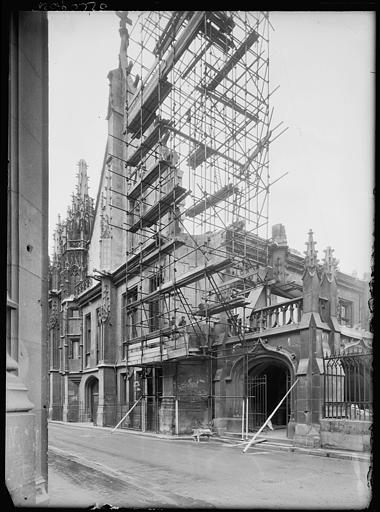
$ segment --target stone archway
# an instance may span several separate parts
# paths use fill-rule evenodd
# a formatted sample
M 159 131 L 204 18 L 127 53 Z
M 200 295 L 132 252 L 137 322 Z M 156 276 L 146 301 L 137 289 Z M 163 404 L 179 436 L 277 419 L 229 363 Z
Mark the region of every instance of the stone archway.
M 85 390 L 86 408 L 86 414 L 88 419 L 96 424 L 97 420 L 98 399 L 99 393 L 99 382 L 97 378 L 92 376 L 87 379 Z
M 274 347 L 259 338 L 253 349 L 248 353 L 237 357 L 225 378 L 227 384 L 226 397 L 241 397 L 248 401 L 248 407 L 249 429 L 255 429 L 261 426 L 282 399 L 293 382 L 295 377 L 295 357 L 281 347 Z M 294 410 L 294 396 L 291 392 L 272 419 L 273 426 L 284 427 L 289 424 Z M 241 402 L 241 398 L 236 399 Z
M 289 368 L 282 362 L 275 358 L 267 357 L 249 369 L 247 376 L 247 395 L 249 402 L 249 408 L 250 426 L 253 427 L 261 426 L 267 418 L 277 406 L 286 393 L 290 386 L 291 378 Z M 290 419 L 291 407 L 290 400 L 286 399 L 281 405 L 271 420 L 273 426 L 281 427 L 285 427 Z

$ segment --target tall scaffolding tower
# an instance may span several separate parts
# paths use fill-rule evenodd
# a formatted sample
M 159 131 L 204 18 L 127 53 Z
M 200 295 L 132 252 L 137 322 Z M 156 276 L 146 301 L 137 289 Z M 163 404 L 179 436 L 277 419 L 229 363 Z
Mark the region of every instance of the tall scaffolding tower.
M 200 342 L 204 355 L 210 348 L 209 336 L 215 322 L 224 323 L 244 342 L 244 325 L 237 326 L 237 310 L 249 304 L 249 295 L 265 278 L 262 272 L 268 263 L 269 143 L 282 134 L 280 125 L 272 126 L 272 112 L 269 106 L 269 36 L 270 24 L 267 12 L 197 11 L 146 11 L 131 14 L 132 24 L 128 36 L 128 66 L 126 70 L 133 88 L 125 93 L 124 132 L 125 195 L 127 200 L 123 229 L 127 236 L 125 320 L 129 330 L 128 340 L 141 342 L 141 350 L 149 351 L 149 340 L 159 341 L 161 360 L 164 341 L 186 325 Z M 186 344 L 186 354 L 191 353 L 191 341 Z

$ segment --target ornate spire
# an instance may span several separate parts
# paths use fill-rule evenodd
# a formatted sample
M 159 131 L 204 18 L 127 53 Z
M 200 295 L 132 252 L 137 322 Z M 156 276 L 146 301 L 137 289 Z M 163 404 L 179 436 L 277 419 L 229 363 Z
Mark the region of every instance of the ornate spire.
M 323 263 L 323 270 L 326 277 L 330 283 L 331 283 L 334 278 L 336 278 L 337 266 L 339 262 L 337 259 L 333 257 L 334 248 L 333 250 L 329 245 L 324 251 L 325 255 Z
M 318 252 L 315 248 L 316 243 L 313 239 L 313 232 L 310 228 L 308 235 L 308 241 L 304 244 L 308 247 L 305 252 L 305 268 L 312 276 L 316 272 L 318 264 L 317 254 Z
M 84 159 L 80 159 L 77 165 L 79 169 L 78 174 L 78 178 L 77 191 L 79 196 L 84 199 L 88 194 L 88 180 L 87 169 L 88 167 L 86 162 Z

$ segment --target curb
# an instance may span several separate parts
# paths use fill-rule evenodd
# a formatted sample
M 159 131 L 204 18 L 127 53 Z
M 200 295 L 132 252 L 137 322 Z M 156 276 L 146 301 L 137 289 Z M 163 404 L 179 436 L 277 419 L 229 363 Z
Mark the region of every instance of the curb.
M 165 440 L 194 440 L 191 435 L 181 435 L 160 434 L 152 432 L 145 432 L 129 429 L 122 428 L 115 431 L 115 433 L 131 434 L 135 435 L 148 437 L 153 438 L 157 438 Z M 79 424 L 74 422 L 66 422 L 53 420 L 49 420 L 48 423 L 61 425 L 71 427 L 88 429 L 88 428 L 107 431 L 111 433 L 113 429 L 112 427 L 105 427 L 99 426 Z
M 336 458 L 344 460 L 348 460 L 364 462 L 371 462 L 371 454 L 351 452 L 344 452 L 326 449 L 310 448 L 305 448 L 277 443 L 270 442 L 269 439 L 265 439 L 265 445 L 260 443 L 261 447 L 265 447 L 272 451 L 283 451 L 323 457 Z M 160 434 L 149 432 L 144 432 L 123 428 L 116 431 L 118 433 L 129 434 L 171 441 L 190 441 L 194 442 L 194 438 L 190 435 L 184 435 L 180 436 Z M 74 422 L 66 422 L 53 420 L 49 420 L 49 423 L 53 424 L 57 424 L 65 426 L 85 429 L 92 428 L 99 430 L 104 430 L 110 432 L 114 429 L 111 427 L 105 427 L 89 425 L 78 424 Z M 229 444 L 229 442 L 221 438 L 214 437 L 210 441 L 220 444 Z
M 348 453 L 325 449 L 312 449 L 293 446 L 289 446 L 272 443 L 265 443 L 265 445 L 261 445 L 263 448 L 267 448 L 274 451 L 285 451 L 289 452 L 322 457 L 336 458 L 344 460 L 353 460 L 363 462 L 370 462 L 371 458 L 370 454 L 347 452 Z

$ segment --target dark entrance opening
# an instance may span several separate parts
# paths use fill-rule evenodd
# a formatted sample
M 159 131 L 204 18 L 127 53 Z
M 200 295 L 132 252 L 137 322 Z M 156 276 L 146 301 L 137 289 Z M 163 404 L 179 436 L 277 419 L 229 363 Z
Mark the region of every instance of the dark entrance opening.
M 249 401 L 249 427 L 252 428 L 260 427 L 277 406 L 286 393 L 290 386 L 290 375 L 289 370 L 283 365 L 272 361 L 258 365 L 248 373 L 247 390 Z M 290 399 L 287 397 L 274 415 L 271 420 L 273 426 L 281 427 L 285 427 L 289 420 L 291 409 Z
M 87 382 L 87 391 L 86 395 L 87 408 L 86 406 L 87 412 L 88 420 L 94 422 L 96 425 L 97 417 L 98 402 L 99 390 L 99 383 L 97 378 L 93 377 Z
M 146 376 L 147 384 L 146 408 L 147 406 L 146 415 L 146 429 L 149 431 L 159 432 L 159 410 L 160 402 L 162 394 L 162 368 L 158 367 L 150 369 Z

